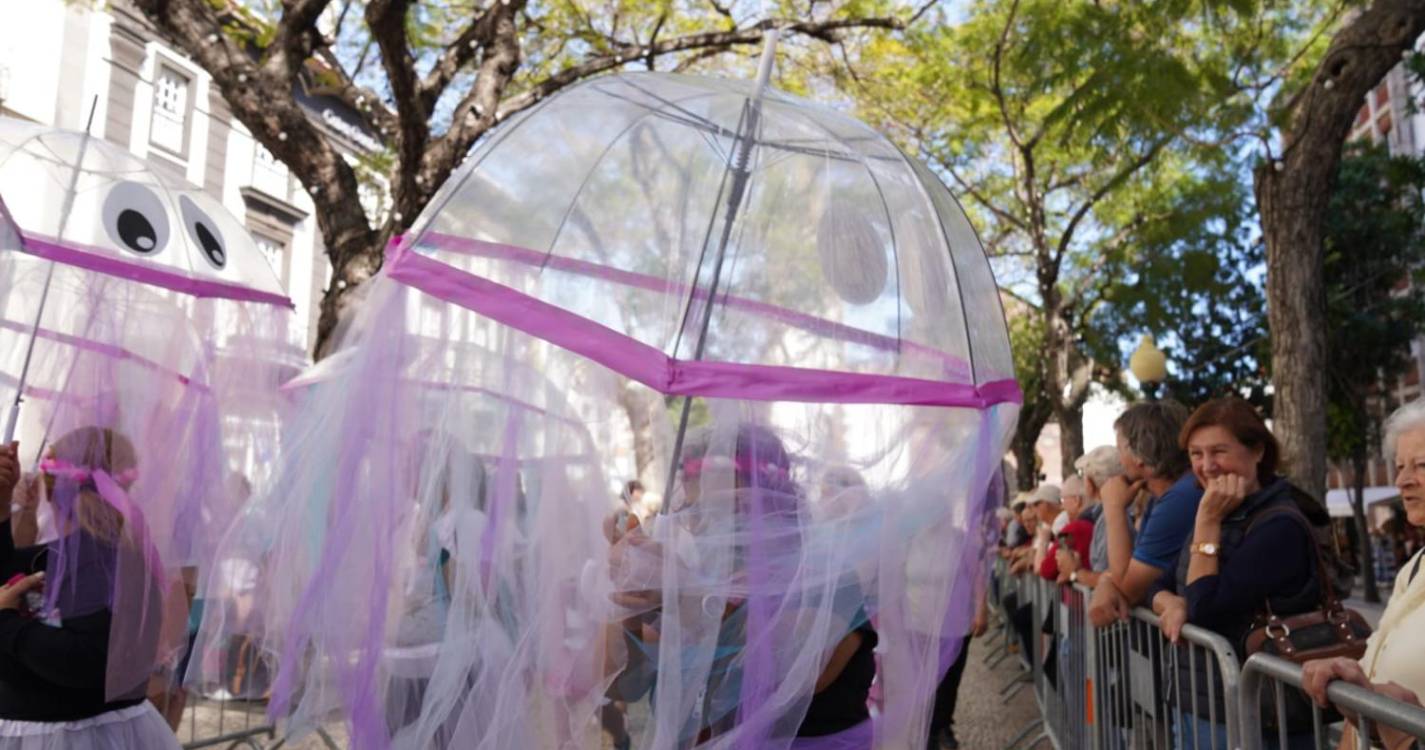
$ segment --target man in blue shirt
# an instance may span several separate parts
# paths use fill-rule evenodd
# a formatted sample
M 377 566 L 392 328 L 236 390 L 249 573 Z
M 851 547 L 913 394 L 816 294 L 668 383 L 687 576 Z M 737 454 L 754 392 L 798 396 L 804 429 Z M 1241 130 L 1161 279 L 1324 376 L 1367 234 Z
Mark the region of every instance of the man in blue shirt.
M 1190 461 L 1179 443 L 1179 433 L 1188 416 L 1187 409 L 1171 400 L 1134 403 L 1115 423 L 1119 454 L 1126 475 L 1110 479 L 1100 491 L 1108 535 L 1109 571 L 1099 579 L 1090 606 L 1090 620 L 1099 627 L 1127 618 L 1132 607 L 1142 602 L 1152 583 L 1176 563 L 1181 549 L 1191 535 L 1202 492 L 1190 470 Z M 1145 489 L 1152 497 L 1135 542 L 1127 510 L 1136 495 Z

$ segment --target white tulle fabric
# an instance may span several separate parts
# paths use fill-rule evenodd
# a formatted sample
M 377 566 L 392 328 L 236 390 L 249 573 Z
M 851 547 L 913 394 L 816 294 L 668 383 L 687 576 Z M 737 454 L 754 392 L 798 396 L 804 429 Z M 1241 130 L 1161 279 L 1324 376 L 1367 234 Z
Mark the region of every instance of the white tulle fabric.
M 145 702 L 134 706 L 108 712 L 87 719 L 65 722 L 40 722 L 0 720 L 0 750 L 177 750 L 181 747 L 173 732 L 151 704 Z

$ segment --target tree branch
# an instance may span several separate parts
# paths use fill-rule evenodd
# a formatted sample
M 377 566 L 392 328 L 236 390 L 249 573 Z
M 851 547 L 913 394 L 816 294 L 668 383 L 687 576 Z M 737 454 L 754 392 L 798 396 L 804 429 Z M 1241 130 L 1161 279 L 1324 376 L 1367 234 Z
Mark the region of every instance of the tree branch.
M 350 74 L 343 70 L 339 61 L 329 47 L 324 47 L 316 51 L 316 58 L 323 67 L 323 73 L 328 73 L 336 80 L 331 84 L 323 82 L 320 73 L 316 84 L 309 89 L 312 94 L 332 96 L 339 99 L 366 120 L 366 124 L 383 135 L 398 132 L 399 124 L 396 115 L 388 109 L 375 92 L 356 84 Z
M 861 19 L 843 19 L 820 21 L 787 22 L 782 19 L 769 19 L 743 29 L 683 35 L 648 44 L 632 45 L 611 52 L 592 55 L 581 62 L 558 71 L 521 94 L 507 99 L 500 107 L 498 119 L 502 120 L 541 101 L 548 96 L 576 81 L 615 69 L 636 60 L 688 51 L 713 49 L 726 50 L 736 46 L 756 44 L 761 41 L 766 30 L 775 26 L 782 28 L 785 33 L 795 33 L 825 41 L 837 41 L 841 31 L 858 28 L 881 29 L 902 29 L 905 22 L 893 17 L 874 17 Z
M 1028 232 L 1028 226 L 1025 220 L 996 205 L 985 196 L 974 186 L 960 176 L 956 170 L 937 155 L 921 152 L 925 158 L 933 161 L 948 173 L 958 186 L 977 203 L 1000 219 L 1012 225 L 1022 231 Z
M 517 70 L 521 57 L 516 18 L 525 5 L 524 0 L 495 3 L 483 16 L 479 25 L 486 27 L 481 33 L 487 36 L 474 85 L 455 108 L 450 129 L 427 148 L 417 169 L 409 170 L 417 184 L 410 200 L 398 203 L 406 221 L 412 220 L 426 197 L 449 176 L 472 145 L 498 122 L 500 99 Z
M 407 36 L 406 15 L 413 0 L 370 0 L 365 13 L 367 25 L 381 53 L 382 62 L 396 107 L 397 114 L 396 151 L 397 164 L 391 184 L 391 193 L 396 215 L 401 215 L 412 204 L 412 198 L 421 192 L 417 179 L 426 148 L 430 140 L 429 115 L 422 103 L 417 75 Z
M 434 111 L 436 103 L 449 85 L 463 68 L 477 57 L 483 47 L 492 41 L 495 24 L 494 17 L 498 8 L 498 2 L 495 7 L 477 15 L 470 25 L 450 44 L 437 60 L 418 86 L 421 104 L 428 118 Z
M 314 49 L 324 46 L 326 42 L 317 27 L 318 20 L 331 0 L 284 0 L 282 15 L 278 24 L 275 37 L 267 52 L 265 67 L 272 74 L 287 78 L 294 78 L 303 64 L 311 55 Z
M 1022 149 L 1024 145 L 1020 139 L 1009 112 L 1001 81 L 1002 58 L 1008 45 L 1009 37 L 1015 21 L 1020 0 L 1014 0 L 1007 15 L 1005 23 L 995 47 L 992 58 L 992 92 L 996 100 L 1007 134 L 1014 145 Z
M 1060 236 L 1054 252 L 1053 263 L 1056 277 L 1059 268 L 1080 223 L 1096 205 L 1154 159 L 1161 150 L 1171 141 L 1171 137 L 1164 137 L 1153 142 L 1147 150 L 1104 183 L 1078 207 Z

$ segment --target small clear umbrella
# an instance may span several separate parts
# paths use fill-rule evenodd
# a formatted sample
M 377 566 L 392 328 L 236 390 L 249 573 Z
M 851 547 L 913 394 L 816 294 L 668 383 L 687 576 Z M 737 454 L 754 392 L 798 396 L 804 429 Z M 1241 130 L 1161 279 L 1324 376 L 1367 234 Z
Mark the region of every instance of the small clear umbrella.
M 19 435 L 36 460 L 64 446 L 84 445 L 80 462 L 104 464 L 107 454 L 97 443 L 138 447 L 122 498 L 105 498 L 111 506 L 124 508 L 130 571 L 115 573 L 108 591 L 115 614 L 113 636 L 117 641 L 159 639 L 158 660 L 168 660 L 182 640 L 182 628 L 160 627 L 159 613 L 176 622 L 185 619 L 177 568 L 205 565 L 204 557 L 227 520 L 212 510 L 232 507 L 222 496 L 230 468 L 224 460 L 274 436 L 248 429 L 238 415 L 277 408 L 279 379 L 288 371 L 259 352 L 290 336 L 290 305 L 263 255 L 238 221 L 200 191 L 109 142 L 91 136 L 0 118 L 0 204 L 3 208 L 6 245 L 0 256 L 0 393 L 9 407 L 6 432 Z M 110 681 L 111 695 L 130 690 L 133 678 L 154 669 L 144 648 L 111 649 Z M 147 602 L 153 582 L 171 607 L 130 606 L 126 594 Z M 51 575 L 50 598 L 60 597 L 65 570 Z M 61 517 L 59 545 L 68 539 Z

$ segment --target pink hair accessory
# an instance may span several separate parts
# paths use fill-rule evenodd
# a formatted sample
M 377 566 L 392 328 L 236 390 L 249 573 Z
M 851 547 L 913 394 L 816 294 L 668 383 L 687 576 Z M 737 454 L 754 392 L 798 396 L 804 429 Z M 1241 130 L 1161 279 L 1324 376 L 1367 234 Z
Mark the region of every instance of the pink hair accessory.
M 743 474 L 750 474 L 755 470 L 760 476 L 769 476 L 785 479 L 790 475 L 786 467 L 771 461 L 757 462 L 755 469 L 750 460 L 740 457 L 735 461 L 727 461 L 727 459 L 715 459 L 697 458 L 684 460 L 682 464 L 683 473 L 690 478 L 700 475 L 706 466 L 730 467 Z
M 77 466 L 61 459 L 47 458 L 39 462 L 39 469 L 46 474 L 58 478 L 62 478 L 76 482 L 83 482 L 91 480 L 99 473 L 109 474 L 105 470 L 88 467 Z M 110 475 L 115 482 L 123 486 L 131 485 L 139 476 L 136 468 L 131 467 L 119 473 Z

